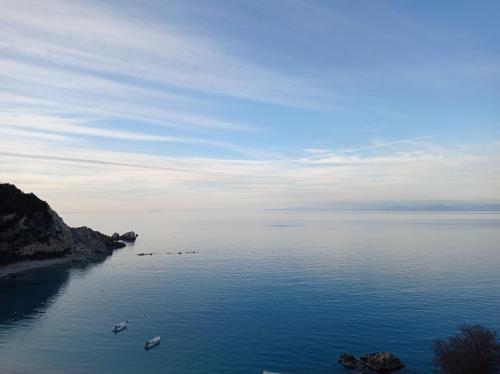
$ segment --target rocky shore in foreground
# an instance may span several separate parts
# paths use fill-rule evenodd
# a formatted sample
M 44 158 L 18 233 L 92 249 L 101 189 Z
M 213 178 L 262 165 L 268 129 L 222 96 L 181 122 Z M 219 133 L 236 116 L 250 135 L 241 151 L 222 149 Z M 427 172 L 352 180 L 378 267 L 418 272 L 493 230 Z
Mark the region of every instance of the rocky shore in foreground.
M 343 353 L 338 356 L 338 362 L 347 369 L 357 369 L 359 373 L 370 372 L 374 372 L 387 373 L 405 368 L 405 366 L 399 358 L 389 352 L 377 352 L 373 353 L 365 353 L 358 361 L 354 355 L 347 353 Z
M 65 224 L 63 220 L 47 203 L 31 193 L 24 193 L 12 184 L 0 184 L 0 276 L 30 269 L 36 267 L 74 260 L 93 260 L 103 258 L 110 255 L 114 250 L 126 246 L 125 242 L 134 242 L 137 236 L 133 231 L 121 235 L 116 233 L 111 236 L 106 235 L 87 227 L 72 228 Z

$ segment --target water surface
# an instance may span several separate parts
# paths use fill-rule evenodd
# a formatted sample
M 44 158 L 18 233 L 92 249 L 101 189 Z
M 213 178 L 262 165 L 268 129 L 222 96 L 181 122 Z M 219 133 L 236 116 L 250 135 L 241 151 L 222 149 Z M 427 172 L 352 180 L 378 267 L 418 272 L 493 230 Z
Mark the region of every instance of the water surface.
M 73 267 L 59 266 L 33 272 L 15 280 L 0 281 L 0 371 L 15 373 L 138 373 L 261 373 L 264 369 L 287 373 L 344 373 L 335 358 L 343 350 L 359 355 L 368 351 L 388 350 L 398 355 L 408 366 L 406 373 L 425 373 L 430 371 L 432 340 L 454 334 L 459 323 L 480 323 L 500 331 L 500 214 L 451 214 L 266 212 L 261 214 L 210 214 L 193 216 L 159 212 L 146 214 L 115 215 L 109 214 L 62 214 L 69 225 L 88 225 L 107 233 L 132 229 L 140 233 L 137 243 L 117 251 L 104 262 Z M 162 345 L 148 352 L 143 351 L 144 340 L 156 335 L 162 335 Z M 116 335 L 111 332 L 113 323 L 129 320 L 128 330 Z M 141 252 L 153 252 L 154 256 L 136 256 Z

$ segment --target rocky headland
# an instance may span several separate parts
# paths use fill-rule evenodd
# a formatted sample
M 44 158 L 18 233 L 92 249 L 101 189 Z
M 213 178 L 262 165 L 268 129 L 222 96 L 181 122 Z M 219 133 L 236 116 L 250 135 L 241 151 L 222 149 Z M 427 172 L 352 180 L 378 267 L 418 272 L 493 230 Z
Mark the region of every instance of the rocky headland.
M 56 262 L 57 259 L 72 260 L 90 260 L 103 258 L 111 254 L 114 249 L 125 247 L 124 241 L 135 241 L 137 235 L 132 231 L 121 236 L 115 233 L 112 237 L 86 227 L 72 228 L 65 224 L 63 220 L 55 211 L 51 209 L 48 203 L 40 199 L 32 193 L 24 193 L 12 184 L 0 184 L 0 277 L 2 274 L 1 270 L 6 268 L 29 269 L 31 264 L 35 263 L 39 266 Z

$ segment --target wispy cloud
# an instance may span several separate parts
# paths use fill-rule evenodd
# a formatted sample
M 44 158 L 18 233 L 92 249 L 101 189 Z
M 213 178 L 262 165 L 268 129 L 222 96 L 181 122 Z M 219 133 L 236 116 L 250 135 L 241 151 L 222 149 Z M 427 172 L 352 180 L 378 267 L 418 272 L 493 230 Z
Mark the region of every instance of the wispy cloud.
M 69 134 L 76 136 L 94 137 L 141 142 L 179 143 L 180 144 L 203 145 L 218 148 L 227 149 L 240 154 L 256 157 L 260 151 L 225 142 L 200 138 L 188 137 L 156 135 L 90 126 L 85 124 L 85 120 L 79 119 L 69 119 L 51 116 L 39 115 L 27 115 L 3 113 L 0 116 L 0 124 L 4 133 L 16 134 L 22 136 L 44 138 L 48 140 L 74 140 L 74 137 L 68 137 L 57 135 L 58 133 Z M 25 129 L 35 130 L 30 132 Z M 44 134 L 40 132 L 49 132 Z
M 500 148 L 494 144 L 485 145 L 466 151 L 456 147 L 445 148 L 431 144 L 415 144 L 409 149 L 407 144 L 398 149 L 401 143 L 395 145 L 389 153 L 370 155 L 337 155 L 335 161 L 324 164 L 309 164 L 300 159 L 253 161 L 233 159 L 227 160 L 212 158 L 170 157 L 90 149 L 60 148 L 57 155 L 52 156 L 44 142 L 36 139 L 26 140 L 24 145 L 10 144 L 7 138 L 0 142 L 0 148 L 7 151 L 0 153 L 3 160 L 0 170 L 0 175 L 29 189 L 34 187 L 50 192 L 52 187 L 56 190 L 78 188 L 100 191 L 108 189 L 105 183 L 113 183 L 118 190 L 116 199 L 124 198 L 133 191 L 140 191 L 144 199 L 152 194 L 158 198 L 148 209 L 159 203 L 163 206 L 204 207 L 215 203 L 219 208 L 231 206 L 262 208 L 282 208 L 288 206 L 306 205 L 312 201 L 321 200 L 335 202 L 387 201 L 388 196 L 396 200 L 452 199 L 457 200 L 497 199 L 500 182 L 498 167 L 492 169 L 491 165 L 500 165 Z M 91 195 L 93 202 L 98 201 L 103 197 L 99 191 Z M 67 204 L 72 210 L 81 209 L 80 205 Z M 57 178 L 49 178 L 55 169 L 58 174 Z M 179 196 L 182 190 L 182 196 L 172 201 L 171 196 Z
M 165 92 L 161 90 L 112 80 L 84 73 L 40 66 L 36 64 L 0 58 L 0 75 L 6 82 L 5 91 L 0 93 L 0 105 L 7 107 L 11 110 L 16 107 L 22 110 L 41 110 L 55 112 L 72 112 L 89 116 L 108 118 L 130 118 L 152 123 L 167 127 L 195 127 L 234 130 L 251 130 L 254 126 L 247 124 L 237 123 L 201 113 L 196 113 L 202 106 L 201 102 L 195 98 L 184 95 Z M 29 96 L 20 93 L 29 89 Z
M 437 30 L 402 15 L 386 4 L 338 5 L 305 1 L 287 1 L 226 5 L 176 1 L 149 3 L 139 10 L 133 2 L 112 7 L 109 2 L 48 0 L 0 0 L 0 179 L 16 183 L 29 190 L 47 192 L 73 210 L 89 206 L 108 206 L 136 196 L 138 200 L 152 198 L 140 206 L 228 206 L 262 208 L 302 205 L 310 201 L 387 201 L 388 197 L 400 199 L 452 198 L 457 199 L 500 198 L 500 151 L 495 126 L 481 126 L 485 133 L 492 134 L 488 143 L 468 138 L 473 131 L 476 135 L 475 118 L 490 120 L 498 113 L 488 96 L 494 89 L 488 79 L 500 77 L 495 52 L 465 53 L 452 31 Z M 478 90 L 456 101 L 454 86 L 448 83 L 471 83 Z M 449 140 L 461 130 L 459 146 Z M 487 96 L 473 103 L 475 92 Z M 88 205 L 77 201 L 86 197 Z
M 131 163 L 120 162 L 114 161 L 109 161 L 94 159 L 86 159 L 71 157 L 64 157 L 44 155 L 40 155 L 24 153 L 4 152 L 0 152 L 0 155 L 11 157 L 17 157 L 21 158 L 30 159 L 50 161 L 59 161 L 71 163 L 93 164 L 97 165 L 112 166 L 117 166 L 131 168 L 148 169 L 166 171 L 187 171 L 189 170 L 174 168 L 166 167 L 143 164 Z
M 227 103 L 218 100 L 222 96 L 237 100 L 250 100 L 278 104 L 303 106 L 329 96 L 328 92 L 306 82 L 298 75 L 285 74 L 238 57 L 226 51 L 223 42 L 189 34 L 169 24 L 155 22 L 110 9 L 96 2 L 69 2 L 59 1 L 40 2 L 27 0 L 16 2 L 3 0 L 0 16 L 0 78 L 2 82 L 0 89 L 0 125 L 12 135 L 64 140 L 81 137 L 103 138 L 136 142 L 149 142 L 199 145 L 201 153 L 212 154 L 211 147 L 253 158 L 259 158 L 272 152 L 245 145 L 244 136 L 235 141 L 233 137 L 219 133 L 261 131 L 259 125 L 227 115 Z M 41 131 L 52 134 L 42 136 Z
M 25 130 L 5 127 L 0 127 L 0 134 L 7 135 L 24 138 L 32 138 L 41 139 L 49 141 L 63 142 L 70 143 L 74 142 L 78 142 L 77 138 L 66 136 L 59 134 L 47 132 L 42 132 Z
M 220 46 L 208 40 L 186 35 L 169 26 L 147 23 L 139 18 L 126 18 L 118 12 L 111 13 L 107 8 L 96 3 L 23 1 L 4 5 L 0 18 L 4 37 L 0 40 L 0 46 L 11 55 L 21 56 L 25 59 L 54 65 L 72 70 L 134 78 L 166 85 L 182 87 L 193 90 L 294 105 L 304 105 L 308 95 L 317 99 L 326 93 L 307 86 L 301 77 L 288 76 L 227 54 Z
M 359 153 L 384 148 L 394 148 L 394 146 L 403 144 L 410 145 L 418 144 L 425 140 L 429 140 L 437 136 L 435 135 L 430 135 L 428 136 L 423 136 L 401 139 L 390 141 L 381 141 L 373 140 L 372 145 L 363 147 L 346 149 L 330 151 L 326 149 L 305 149 L 306 152 L 314 154 L 316 156 L 302 159 L 303 163 L 312 163 L 321 164 L 336 163 L 341 159 L 345 159 L 337 157 L 342 155 Z

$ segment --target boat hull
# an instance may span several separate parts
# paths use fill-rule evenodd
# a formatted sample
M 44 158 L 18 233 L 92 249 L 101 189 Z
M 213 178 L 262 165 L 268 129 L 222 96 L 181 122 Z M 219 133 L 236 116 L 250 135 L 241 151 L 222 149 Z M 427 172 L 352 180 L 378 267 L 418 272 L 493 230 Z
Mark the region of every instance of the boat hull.
M 159 345 L 160 343 L 160 337 L 156 337 L 151 339 L 146 342 L 144 348 L 145 350 L 149 350 Z

